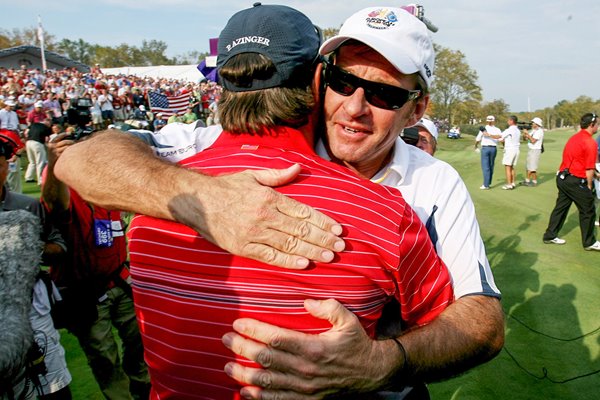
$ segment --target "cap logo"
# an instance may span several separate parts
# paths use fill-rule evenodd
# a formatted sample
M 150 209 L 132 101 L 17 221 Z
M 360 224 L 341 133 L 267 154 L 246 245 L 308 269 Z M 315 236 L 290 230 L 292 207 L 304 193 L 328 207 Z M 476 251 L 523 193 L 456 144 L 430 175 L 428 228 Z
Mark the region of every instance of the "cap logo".
M 424 67 L 426 72 L 427 77 L 430 78 L 432 75 L 432 73 L 429 67 L 425 63 Z
M 376 29 L 386 29 L 394 25 L 398 21 L 397 17 L 394 12 L 387 9 L 378 9 L 369 13 L 367 19 L 366 17 L 366 22 L 369 27 Z
M 264 37 L 256 36 L 246 36 L 234 40 L 231 44 L 226 45 L 226 48 L 228 52 L 230 51 L 237 46 L 241 44 L 254 43 L 262 44 L 266 46 L 269 46 L 270 39 Z

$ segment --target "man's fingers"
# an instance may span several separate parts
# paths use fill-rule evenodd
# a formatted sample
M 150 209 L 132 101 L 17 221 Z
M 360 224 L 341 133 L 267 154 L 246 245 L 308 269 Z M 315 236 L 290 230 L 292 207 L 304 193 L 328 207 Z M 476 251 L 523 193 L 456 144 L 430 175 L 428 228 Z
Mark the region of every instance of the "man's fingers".
M 305 308 L 309 313 L 317 318 L 328 320 L 333 326 L 333 328 L 342 328 L 351 324 L 359 324 L 359 323 L 355 315 L 347 309 L 340 303 L 333 299 L 323 300 L 325 301 L 308 299 L 304 303 Z
M 277 208 L 283 213 L 291 217 L 303 220 L 325 231 L 338 235 L 342 234 L 342 227 L 333 219 L 303 204 L 291 199 L 286 196 L 279 196 L 277 204 Z M 301 170 L 299 164 L 295 164 L 286 169 L 272 169 L 256 171 L 246 171 L 250 174 L 253 175 L 258 182 L 265 186 L 275 187 L 291 182 L 297 177 Z
M 259 183 L 265 186 L 275 187 L 280 186 L 284 184 L 289 183 L 297 177 L 301 170 L 300 164 L 295 164 L 285 169 L 277 169 L 259 170 L 247 171 L 254 176 Z
M 308 260 L 320 262 L 331 262 L 335 256 L 332 251 L 320 246 L 310 243 L 299 238 L 279 231 L 275 229 L 266 229 L 255 236 L 252 242 L 248 243 L 243 247 L 244 255 L 271 265 L 295 269 L 308 267 Z M 330 245 L 335 248 L 335 242 Z
M 337 236 L 342 233 L 342 226 L 333 219 L 318 211 L 302 203 L 296 201 L 286 196 L 280 196 L 277 200 L 277 209 L 281 212 L 291 217 L 305 221 L 327 232 L 329 232 Z M 298 229 L 302 227 L 302 225 L 298 225 L 294 228 Z
M 274 399 L 294 399 L 298 400 L 303 399 L 307 400 L 312 399 L 322 398 L 322 395 L 318 397 L 308 394 L 300 394 L 303 393 L 310 393 L 313 389 L 309 379 L 296 378 L 295 376 L 261 369 L 246 367 L 236 363 L 230 362 L 225 367 L 225 371 L 227 375 L 239 382 L 249 385 L 244 387 L 241 392 L 244 398 L 259 399 L 263 400 Z
M 225 346 L 236 354 L 259 364 L 263 367 L 273 371 L 286 372 L 290 371 L 299 374 L 295 367 L 299 361 L 297 357 L 289 353 L 275 349 L 264 344 L 247 338 L 234 332 L 229 332 L 222 337 L 222 341 Z M 249 381 L 245 381 L 246 383 L 257 384 L 257 382 Z
M 256 320 L 248 318 L 242 318 L 233 321 L 233 329 L 240 334 L 251 339 L 265 344 L 279 350 L 293 354 L 297 354 L 298 348 L 303 346 L 306 341 L 310 341 L 311 335 L 296 331 L 279 327 Z

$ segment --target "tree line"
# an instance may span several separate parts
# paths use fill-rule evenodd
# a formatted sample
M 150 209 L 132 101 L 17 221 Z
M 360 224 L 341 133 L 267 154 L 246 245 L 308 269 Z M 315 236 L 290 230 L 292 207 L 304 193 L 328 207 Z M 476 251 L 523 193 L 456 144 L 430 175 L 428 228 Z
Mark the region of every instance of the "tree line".
M 484 115 L 494 115 L 501 121 L 505 120 L 511 113 L 509 106 L 502 98 L 491 101 L 483 101 L 477 72 L 469 66 L 465 54 L 459 50 L 454 50 L 435 44 L 436 54 L 435 79 L 431 89 L 431 102 L 428 114 L 438 120 L 446 120 L 448 125 L 477 125 Z M 123 43 L 115 47 L 89 43 L 81 39 L 73 40 L 65 38 L 58 41 L 54 35 L 44 32 L 44 42 L 47 50 L 56 52 L 76 61 L 89 65 L 99 64 L 104 67 L 167 65 L 179 65 L 199 63 L 209 54 L 205 52 L 193 51 L 170 58 L 166 56 L 167 44 L 159 40 L 144 40 L 139 47 Z M 520 120 L 530 120 L 534 115 L 543 118 L 545 127 L 551 128 L 577 125 L 581 115 L 587 112 L 600 110 L 600 99 L 594 100 L 587 96 L 581 96 L 573 101 L 561 100 L 556 105 L 528 113 L 516 113 Z M 0 49 L 23 45 L 39 45 L 36 27 L 8 30 L 0 29 Z M 337 34 L 338 28 L 327 28 L 322 31 L 325 39 Z

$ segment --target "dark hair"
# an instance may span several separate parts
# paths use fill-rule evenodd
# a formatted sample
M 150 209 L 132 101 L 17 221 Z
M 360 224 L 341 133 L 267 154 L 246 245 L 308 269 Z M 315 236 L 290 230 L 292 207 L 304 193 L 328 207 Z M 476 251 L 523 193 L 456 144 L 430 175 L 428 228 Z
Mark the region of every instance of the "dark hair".
M 220 122 L 224 130 L 234 133 L 247 133 L 256 134 L 264 128 L 271 128 L 277 126 L 285 126 L 298 127 L 306 124 L 315 104 L 311 86 L 314 67 L 308 66 L 300 77 L 294 81 L 294 87 L 279 87 L 241 92 L 235 92 L 224 89 L 219 105 L 219 114 Z M 231 58 L 219 71 L 220 76 L 235 85 L 241 87 L 249 85 L 253 79 L 268 79 L 276 72 L 276 68 L 272 61 L 263 55 L 256 53 L 243 53 Z
M 518 122 L 518 120 L 517 116 L 513 115 L 512 114 L 509 118 L 509 120 L 510 120 L 515 124 L 519 123 Z
M 581 117 L 580 124 L 581 129 L 585 129 L 592 125 L 598 121 L 598 115 L 595 113 L 586 113 Z

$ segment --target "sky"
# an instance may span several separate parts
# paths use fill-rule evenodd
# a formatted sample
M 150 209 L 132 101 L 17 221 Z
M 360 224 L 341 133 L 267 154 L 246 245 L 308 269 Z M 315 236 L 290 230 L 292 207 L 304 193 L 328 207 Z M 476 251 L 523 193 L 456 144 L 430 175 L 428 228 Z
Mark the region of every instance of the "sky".
M 532 111 L 553 106 L 561 100 L 573 101 L 582 94 L 596 100 L 600 98 L 600 0 L 501 0 L 485 1 L 463 0 L 421 0 L 427 18 L 439 27 L 439 31 L 432 34 L 434 42 L 445 47 L 462 52 L 471 68 L 477 72 L 484 101 L 504 100 L 513 112 Z M 172 57 L 196 50 L 202 52 L 209 52 L 209 38 L 217 37 L 231 15 L 240 10 L 251 6 L 254 0 L 98 0 L 90 1 L 62 0 L 58 1 L 38 0 L 0 0 L 2 15 L 2 28 L 7 30 L 37 27 L 37 16 L 41 16 L 44 29 L 58 41 L 64 38 L 75 40 L 80 38 L 89 43 L 110 46 L 126 43 L 133 46 L 141 46 L 143 40 L 161 40 L 167 44 L 167 56 Z M 337 28 L 353 13 L 368 6 L 388 6 L 408 4 L 401 1 L 319 0 L 263 0 L 262 4 L 285 4 L 304 12 L 313 22 L 323 28 Z

